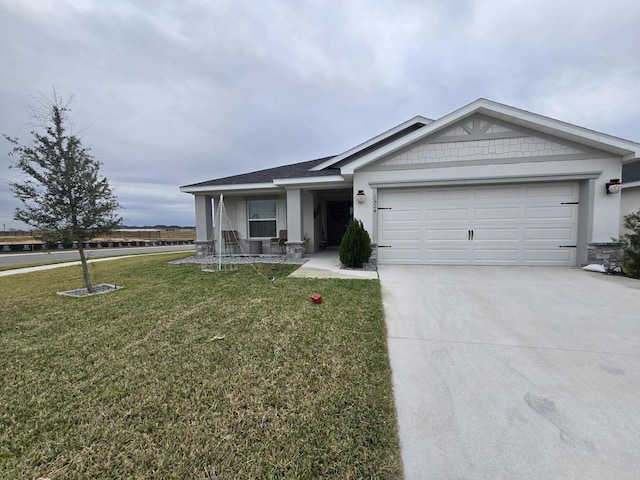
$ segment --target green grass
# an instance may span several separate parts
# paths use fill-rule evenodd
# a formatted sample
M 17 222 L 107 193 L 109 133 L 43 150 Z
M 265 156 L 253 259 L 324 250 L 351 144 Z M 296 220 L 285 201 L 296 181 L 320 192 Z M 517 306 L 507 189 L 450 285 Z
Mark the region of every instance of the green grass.
M 94 283 L 115 283 L 126 288 L 109 294 L 77 299 L 57 296 L 56 291 L 82 287 L 79 266 L 0 278 L 3 301 L 0 341 L 0 478 L 203 478 L 401 478 L 401 469 L 379 286 L 377 280 L 286 279 L 295 266 L 260 265 L 261 276 L 248 266 L 229 272 L 206 273 L 193 266 L 166 265 L 167 259 L 184 257 L 180 255 L 127 259 L 91 265 Z M 324 303 L 315 306 L 308 298 L 314 291 L 323 295 Z

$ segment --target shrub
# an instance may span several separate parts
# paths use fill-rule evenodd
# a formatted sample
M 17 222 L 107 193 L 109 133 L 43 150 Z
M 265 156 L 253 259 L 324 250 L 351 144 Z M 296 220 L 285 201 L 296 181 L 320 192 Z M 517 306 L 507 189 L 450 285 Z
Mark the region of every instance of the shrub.
M 368 261 L 372 253 L 370 236 L 363 226 L 361 220 L 353 219 L 350 222 L 339 246 L 339 255 L 341 263 L 348 267 L 355 268 L 360 268 L 364 263 Z
M 631 232 L 620 236 L 618 240 L 623 249 L 624 255 L 624 264 L 623 268 L 626 274 L 636 279 L 640 278 L 640 209 L 636 212 L 623 216 L 623 225 Z

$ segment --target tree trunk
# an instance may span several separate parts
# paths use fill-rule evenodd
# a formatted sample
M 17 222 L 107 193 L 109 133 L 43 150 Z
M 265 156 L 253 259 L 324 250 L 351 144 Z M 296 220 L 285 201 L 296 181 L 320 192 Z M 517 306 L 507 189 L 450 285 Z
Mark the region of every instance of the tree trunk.
M 91 283 L 91 280 L 87 264 L 87 261 L 84 252 L 84 246 L 82 241 L 78 241 L 78 247 L 83 273 L 85 283 L 88 293 L 93 293 L 93 287 Z

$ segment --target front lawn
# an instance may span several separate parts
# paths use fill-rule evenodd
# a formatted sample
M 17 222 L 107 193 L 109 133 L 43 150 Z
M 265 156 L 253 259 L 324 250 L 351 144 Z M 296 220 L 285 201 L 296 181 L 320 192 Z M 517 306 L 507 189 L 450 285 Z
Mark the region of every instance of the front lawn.
M 371 280 L 289 279 L 285 277 L 296 267 L 279 265 L 245 266 L 229 272 L 206 273 L 194 266 L 166 264 L 168 259 L 185 257 L 180 254 L 126 259 L 90 265 L 95 283 L 115 283 L 126 288 L 109 294 L 77 299 L 58 296 L 55 291 L 82 287 L 80 266 L 0 278 L 3 303 L 0 332 L 0 478 L 107 478 L 337 478 L 401 478 L 401 469 L 379 284 Z M 325 299 L 317 306 L 308 299 L 316 291 Z

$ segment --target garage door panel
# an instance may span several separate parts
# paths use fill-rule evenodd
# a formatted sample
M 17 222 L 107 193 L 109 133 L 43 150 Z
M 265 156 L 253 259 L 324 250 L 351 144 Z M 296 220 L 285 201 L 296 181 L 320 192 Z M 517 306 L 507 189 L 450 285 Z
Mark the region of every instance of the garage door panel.
M 442 204 L 453 203 L 457 204 L 462 203 L 468 203 L 471 197 L 471 193 L 468 189 L 454 188 L 443 188 L 439 189 L 435 189 L 427 190 L 423 189 L 423 196 L 421 197 L 421 201 L 431 202 L 435 204 Z
M 496 227 L 492 228 L 473 228 L 473 241 L 477 243 L 479 242 L 488 241 L 504 240 L 517 241 L 519 236 L 519 229 L 515 228 L 507 228 Z
M 466 242 L 468 239 L 468 230 L 456 229 L 445 229 L 447 228 L 433 229 L 431 228 L 426 230 L 423 235 L 424 240 L 428 242 L 434 240 L 461 241 Z
M 404 222 L 408 221 L 421 222 L 422 218 L 422 214 L 419 208 L 409 209 L 405 208 L 399 208 L 388 210 L 381 210 L 381 220 L 391 222 Z
M 575 212 L 578 209 L 573 206 L 565 206 L 560 205 L 556 206 L 542 206 L 528 207 L 526 210 L 526 217 L 531 220 L 540 219 L 546 220 L 557 219 L 561 219 L 572 220 L 576 217 Z
M 404 243 L 413 241 L 414 242 L 420 242 L 421 238 L 421 233 L 419 229 L 398 229 L 386 231 L 382 239 L 384 241 L 388 241 Z
M 420 253 L 419 249 L 404 248 L 398 247 L 393 248 L 384 248 L 380 249 L 379 253 L 379 257 L 380 261 L 391 263 L 406 263 L 415 264 L 415 259 Z
M 518 251 L 515 246 L 512 248 L 491 248 L 487 249 L 481 248 L 475 248 L 474 250 L 473 263 L 499 264 L 500 263 L 507 262 L 511 263 L 516 262 L 518 255 Z
M 464 264 L 468 263 L 468 257 L 469 253 L 468 248 L 464 247 L 458 248 L 451 248 L 450 246 L 445 248 L 431 249 L 427 249 L 425 253 L 426 260 L 430 263 L 435 264 Z
M 520 209 L 512 207 L 476 207 L 475 212 L 474 219 L 478 221 L 487 220 L 495 221 L 496 220 L 517 220 L 520 215 Z
M 423 216 L 425 222 L 435 221 L 438 222 L 444 222 L 467 221 L 469 217 L 469 209 L 465 207 L 461 208 L 435 207 L 426 207 L 429 209 L 424 211 Z
M 470 264 L 557 265 L 575 265 L 575 248 L 558 248 L 577 244 L 578 192 L 578 182 L 560 183 L 399 189 L 380 189 L 378 197 L 380 208 L 392 208 L 378 211 L 378 244 L 390 246 L 379 250 L 379 262 L 384 263 Z M 469 240 L 469 230 L 474 230 L 473 240 Z
M 499 188 L 491 187 L 476 187 L 474 197 L 479 201 L 484 201 L 493 199 L 501 201 L 510 200 L 508 199 L 514 200 L 518 199 L 520 195 L 520 189 L 516 187 L 503 187 Z
M 524 240 L 541 240 L 564 241 L 576 241 L 576 231 L 574 228 L 566 227 L 539 227 L 538 228 L 532 227 L 524 229 Z
M 397 191 L 389 190 L 385 192 L 385 207 L 393 204 L 400 205 L 405 205 L 412 202 L 419 203 L 421 200 L 423 195 L 422 190 L 416 189 L 405 189 Z
M 549 198 L 553 197 L 560 198 L 570 198 L 578 200 L 578 188 L 576 184 L 557 183 L 559 184 L 546 184 L 536 185 L 530 184 L 525 187 L 525 196 L 532 198 L 540 198 L 538 197 Z

